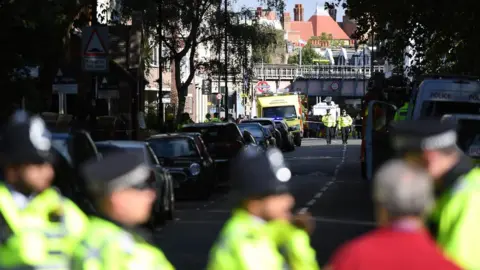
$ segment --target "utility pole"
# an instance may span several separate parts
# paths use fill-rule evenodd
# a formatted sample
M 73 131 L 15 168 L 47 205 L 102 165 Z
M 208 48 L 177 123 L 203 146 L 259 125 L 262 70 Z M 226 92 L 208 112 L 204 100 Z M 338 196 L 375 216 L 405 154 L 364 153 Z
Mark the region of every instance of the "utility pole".
M 89 124 L 91 131 L 90 129 L 91 132 L 95 130 L 96 126 L 97 109 L 96 104 L 96 100 L 98 92 L 98 78 L 97 74 L 93 74 L 91 84 L 91 92 L 90 90 L 91 97 L 90 95 L 91 111 L 89 117 Z M 97 13 L 97 7 L 98 5 L 97 0 L 92 0 L 91 15 L 91 26 L 95 26 L 99 24 L 98 22 Z
M 163 91 L 163 70 L 162 51 L 163 53 L 162 46 L 162 37 L 163 33 L 162 28 L 162 0 L 157 0 L 158 18 L 157 26 L 158 44 L 158 58 L 157 62 L 158 66 L 158 101 L 157 99 L 158 105 L 157 111 L 158 121 L 159 127 L 161 131 L 164 131 L 164 126 Z
M 229 96 L 228 95 L 228 33 L 229 20 L 228 11 L 228 0 L 223 0 L 225 1 L 224 5 L 225 19 L 225 32 L 224 41 L 225 45 L 224 49 L 225 63 L 225 93 L 224 98 L 225 116 L 225 120 L 228 121 L 228 110 L 229 106 L 228 101 Z

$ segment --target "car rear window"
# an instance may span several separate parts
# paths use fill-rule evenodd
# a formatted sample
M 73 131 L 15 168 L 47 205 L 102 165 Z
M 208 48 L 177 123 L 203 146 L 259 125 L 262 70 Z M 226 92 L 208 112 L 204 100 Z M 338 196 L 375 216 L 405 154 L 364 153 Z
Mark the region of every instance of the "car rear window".
M 235 141 L 242 137 L 236 125 L 220 125 L 216 126 L 194 126 L 186 127 L 182 128 L 182 132 L 192 132 L 201 133 L 203 141 L 207 143 L 222 142 L 228 142 Z
M 264 136 L 262 128 L 263 127 L 251 125 L 244 125 L 238 127 L 243 131 L 247 131 L 252 134 L 253 137 L 260 138 Z
M 198 152 L 192 140 L 188 138 L 166 138 L 162 139 L 157 139 L 149 140 L 149 144 L 155 153 L 159 158 L 186 157 L 193 157 L 198 156 Z

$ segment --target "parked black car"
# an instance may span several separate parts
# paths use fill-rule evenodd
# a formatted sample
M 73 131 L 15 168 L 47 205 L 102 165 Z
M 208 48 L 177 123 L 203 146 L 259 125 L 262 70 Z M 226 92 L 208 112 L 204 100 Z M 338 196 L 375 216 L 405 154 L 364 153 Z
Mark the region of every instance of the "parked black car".
M 95 143 L 99 152 L 103 155 L 116 151 L 126 151 L 138 154 L 144 156 L 147 163 L 152 169 L 149 181 L 153 189 L 155 189 L 157 193 L 157 199 L 152 210 L 151 220 L 149 222 L 152 227 L 155 227 L 160 224 L 164 224 L 168 220 L 173 220 L 174 216 L 175 203 L 174 194 L 174 189 L 172 177 L 167 170 L 162 167 L 153 151 L 147 142 L 137 141 L 120 141 L 113 140 L 109 141 L 101 141 Z
M 69 198 L 77 204 L 82 210 L 88 214 L 92 214 L 95 213 L 95 209 L 93 208 L 91 199 L 87 195 L 85 184 L 78 170 L 80 165 L 84 162 L 93 158 L 100 158 L 100 155 L 95 145 L 88 132 L 79 130 L 69 133 L 52 133 L 52 147 L 55 152 L 55 160 L 54 164 L 55 176 L 52 184 L 59 189 L 63 195 Z
M 266 128 L 272 133 L 275 138 L 276 144 L 277 147 L 281 149 L 283 145 L 283 142 L 281 133 L 275 126 L 275 125 L 274 121 L 270 118 L 252 118 L 254 119 L 245 120 L 240 123 L 258 123 L 265 127 Z
M 175 133 L 171 134 L 161 134 L 152 136 L 146 140 L 152 149 L 162 166 L 169 171 L 172 176 L 174 183 L 175 190 L 183 191 L 192 197 L 202 199 L 208 199 L 216 187 L 217 179 L 214 162 L 207 150 L 199 133 Z
M 205 143 L 210 154 L 215 162 L 218 175 L 221 182 L 226 182 L 228 179 L 228 172 L 230 160 L 237 155 L 237 154 L 246 144 L 242 134 L 235 123 L 202 123 L 198 124 L 194 124 L 184 125 L 180 130 L 180 132 L 196 133 L 200 133 L 202 138 Z
M 283 146 L 282 144 L 282 149 L 286 151 L 291 151 L 295 150 L 294 136 L 291 132 L 285 120 L 280 120 L 274 119 L 274 124 L 275 122 L 276 129 L 280 131 L 282 138 Z
M 274 139 L 262 125 L 258 123 L 241 123 L 237 125 L 242 132 L 249 132 L 254 138 L 259 146 L 260 146 L 264 149 L 266 149 L 273 145 L 275 147 L 275 143 L 272 144 L 271 140 L 272 138 Z

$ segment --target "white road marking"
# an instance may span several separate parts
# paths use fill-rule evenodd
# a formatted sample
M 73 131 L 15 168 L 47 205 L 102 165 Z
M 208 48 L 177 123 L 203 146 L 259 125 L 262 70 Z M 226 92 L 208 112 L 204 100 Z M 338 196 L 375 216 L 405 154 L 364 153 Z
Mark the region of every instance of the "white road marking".
M 375 227 L 378 225 L 374 222 L 366 221 L 353 220 L 345 219 L 337 219 L 322 217 L 313 217 L 314 220 L 319 223 L 327 223 L 336 224 L 349 225 L 362 226 L 371 227 Z M 225 220 L 176 220 L 176 223 L 187 224 L 220 224 L 225 222 Z M 231 213 L 231 211 L 227 211 L 219 210 L 220 213 Z M 217 211 L 213 210 L 209 210 L 206 212 L 212 212 L 217 213 Z
M 365 221 L 352 220 L 342 219 L 337 219 L 318 217 L 314 217 L 315 221 L 319 222 L 330 223 L 338 224 L 351 225 L 367 226 L 372 227 L 376 227 L 377 225 L 375 222 Z
M 316 202 L 316 200 L 320 199 L 322 195 L 326 192 L 331 185 L 336 182 L 338 174 L 339 171 L 341 167 L 345 162 L 346 153 L 347 147 L 346 145 L 343 145 L 341 162 L 336 166 L 332 179 L 321 188 L 321 190 L 314 195 L 313 199 L 308 202 L 307 203 L 300 211 L 301 212 L 307 212 L 311 206 L 313 206 Z

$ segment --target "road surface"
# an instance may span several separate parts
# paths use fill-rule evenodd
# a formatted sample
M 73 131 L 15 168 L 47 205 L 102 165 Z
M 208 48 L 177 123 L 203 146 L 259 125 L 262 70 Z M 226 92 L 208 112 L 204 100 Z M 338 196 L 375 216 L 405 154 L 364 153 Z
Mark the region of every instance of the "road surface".
M 340 244 L 373 228 L 373 208 L 368 194 L 368 190 L 360 178 L 359 149 L 359 140 L 353 140 L 347 146 L 341 145 L 338 140 L 331 145 L 325 145 L 325 141 L 321 139 L 307 139 L 293 152 L 284 154 L 294 177 L 290 180 L 292 192 L 296 199 L 296 210 L 308 210 L 315 218 L 317 227 L 312 239 L 312 245 L 317 252 L 317 256 L 321 265 L 325 264 L 332 253 Z M 177 202 L 177 211 L 176 220 L 157 231 L 155 238 L 158 245 L 165 253 L 169 260 L 180 270 L 188 270 L 205 269 L 209 251 L 217 235 L 235 203 L 235 199 L 227 193 L 215 195 L 212 199 L 206 202 L 193 201 L 185 202 Z

